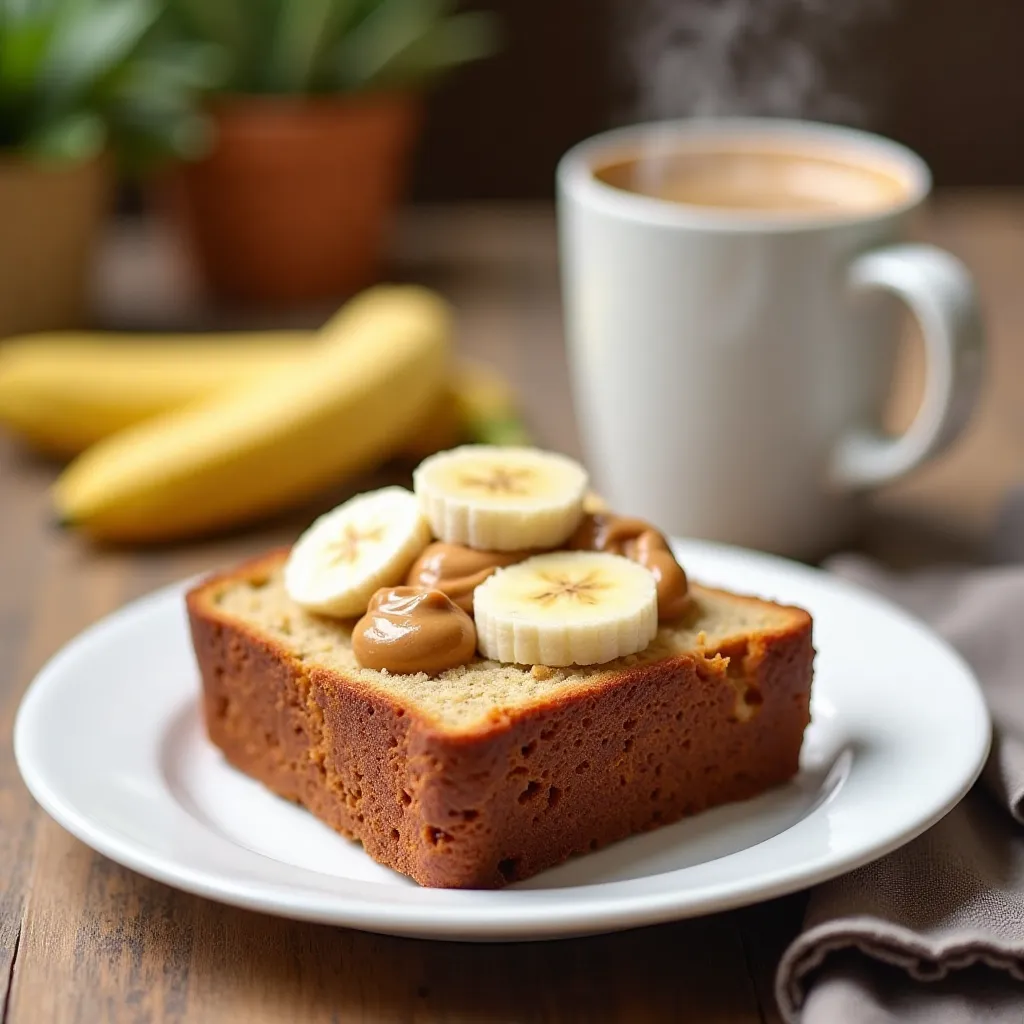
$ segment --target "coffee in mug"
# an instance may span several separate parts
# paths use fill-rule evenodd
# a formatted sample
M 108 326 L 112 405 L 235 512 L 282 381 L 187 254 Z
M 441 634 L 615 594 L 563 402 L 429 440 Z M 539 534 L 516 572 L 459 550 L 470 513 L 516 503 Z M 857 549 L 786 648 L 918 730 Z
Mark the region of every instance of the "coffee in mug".
M 722 119 L 646 125 L 607 133 L 578 145 L 563 158 L 558 169 L 558 211 L 568 350 L 574 399 L 584 450 L 596 485 L 614 509 L 649 519 L 675 534 L 725 541 L 800 557 L 815 557 L 850 538 L 865 492 L 902 477 L 944 450 L 965 425 L 979 381 L 982 334 L 973 284 L 964 265 L 941 249 L 907 242 L 907 221 L 931 190 L 929 170 L 918 156 L 895 142 L 847 128 L 770 119 Z M 914 422 L 902 436 L 887 437 L 880 426 L 898 351 L 900 300 L 919 320 L 928 356 L 925 395 Z
M 594 167 L 594 177 L 616 188 L 679 204 L 722 209 L 771 212 L 793 215 L 846 211 L 853 215 L 885 210 L 906 202 L 911 184 L 895 167 L 887 167 L 880 161 L 853 162 L 828 148 L 806 145 L 783 148 L 738 138 L 728 145 L 712 142 L 700 146 L 691 144 L 648 152 L 621 153 L 614 161 Z

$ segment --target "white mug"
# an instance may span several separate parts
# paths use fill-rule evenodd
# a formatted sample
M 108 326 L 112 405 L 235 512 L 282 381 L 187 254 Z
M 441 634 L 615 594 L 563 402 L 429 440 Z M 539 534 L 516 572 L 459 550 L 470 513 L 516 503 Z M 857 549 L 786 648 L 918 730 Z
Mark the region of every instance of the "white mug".
M 982 332 L 974 288 L 965 266 L 940 248 L 904 242 L 907 218 L 927 198 L 931 183 L 928 168 L 914 153 L 892 141 L 850 129 L 791 120 L 735 119 L 641 125 L 603 134 L 578 145 L 563 158 L 558 169 L 559 228 L 569 361 L 576 413 L 596 487 L 614 509 L 646 518 L 666 532 L 724 541 L 800 557 L 816 556 L 848 538 L 856 519 L 859 494 L 907 474 L 945 449 L 963 428 L 975 400 L 981 370 Z M 903 184 L 893 205 L 871 211 L 763 211 L 690 205 L 627 191 L 595 178 L 594 170 L 627 155 L 720 145 L 725 141 L 799 153 L 815 147 L 846 164 L 880 168 Z M 884 436 L 880 422 L 893 374 L 899 333 L 896 296 L 919 320 L 928 359 L 923 402 L 909 429 L 899 437 Z

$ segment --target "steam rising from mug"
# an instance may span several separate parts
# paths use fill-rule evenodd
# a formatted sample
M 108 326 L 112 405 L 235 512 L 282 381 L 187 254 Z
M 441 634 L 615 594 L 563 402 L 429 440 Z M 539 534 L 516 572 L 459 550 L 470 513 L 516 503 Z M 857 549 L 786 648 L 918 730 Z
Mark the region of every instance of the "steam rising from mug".
M 661 119 L 685 116 L 772 115 L 856 123 L 865 120 L 865 102 L 848 84 L 836 81 L 850 33 L 888 10 L 889 0 L 618 0 L 627 46 L 627 70 L 635 86 L 635 103 L 629 119 Z

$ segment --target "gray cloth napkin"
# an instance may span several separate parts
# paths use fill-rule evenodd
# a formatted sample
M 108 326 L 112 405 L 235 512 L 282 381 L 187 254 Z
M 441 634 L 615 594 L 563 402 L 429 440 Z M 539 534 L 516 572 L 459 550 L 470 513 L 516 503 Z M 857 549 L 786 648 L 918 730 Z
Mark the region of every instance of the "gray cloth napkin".
M 1024 565 L 982 569 L 936 569 L 900 577 L 858 557 L 841 556 L 828 565 L 831 570 L 894 599 L 925 620 L 958 649 L 971 664 L 982 682 L 995 725 L 994 745 L 981 779 L 959 806 L 921 837 L 885 858 L 815 889 L 810 896 L 803 932 L 783 955 L 775 983 L 781 1013 L 789 1024 L 844 1024 L 1002 1022 L 1024 1023 Z M 1021 531 L 1009 530 L 1008 537 L 1024 538 L 1024 520 Z

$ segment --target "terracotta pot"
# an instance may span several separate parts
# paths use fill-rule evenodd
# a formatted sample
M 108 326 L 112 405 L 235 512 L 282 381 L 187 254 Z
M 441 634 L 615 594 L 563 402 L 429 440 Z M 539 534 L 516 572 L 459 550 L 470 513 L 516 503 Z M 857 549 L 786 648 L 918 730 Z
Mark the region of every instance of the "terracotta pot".
M 37 163 L 21 157 L 0 155 L 0 337 L 19 333 L 81 326 L 87 315 L 90 262 L 112 190 L 112 173 L 106 161 L 101 159 L 74 164 Z
M 221 101 L 213 112 L 218 136 L 213 152 L 204 160 L 178 169 L 177 205 L 197 264 L 211 290 L 222 297 L 246 301 L 299 302 L 334 298 L 362 288 L 378 277 L 390 223 L 405 183 L 409 153 L 418 125 L 418 102 L 410 95 L 378 95 L 339 98 L 235 97 Z

